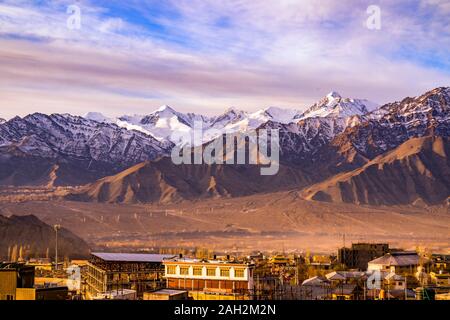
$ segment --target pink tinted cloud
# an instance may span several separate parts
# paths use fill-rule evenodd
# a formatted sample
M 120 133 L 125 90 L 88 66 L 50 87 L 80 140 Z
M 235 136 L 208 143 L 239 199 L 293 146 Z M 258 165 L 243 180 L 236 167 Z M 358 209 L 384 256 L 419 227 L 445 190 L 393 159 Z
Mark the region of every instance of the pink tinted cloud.
M 373 33 L 364 28 L 365 15 L 364 6 L 348 1 L 349 6 L 332 1 L 307 1 L 258 2 L 242 1 L 219 2 L 215 1 L 177 1 L 173 3 L 181 16 L 180 25 L 171 26 L 174 34 L 189 33 L 189 37 L 196 39 L 197 50 L 143 35 L 140 27 L 123 20 L 104 20 L 97 13 L 102 10 L 93 7 L 85 14 L 83 28 L 79 33 L 64 28 L 66 14 L 49 9 L 43 13 L 34 7 L 15 8 L 0 5 L 0 14 L 14 16 L 15 21 L 9 20 L 0 33 L 0 91 L 1 99 L 0 118 L 33 112 L 66 112 L 81 114 L 95 110 L 110 114 L 145 113 L 162 104 L 171 104 L 179 110 L 203 113 L 217 113 L 232 105 L 251 110 L 272 105 L 306 107 L 331 90 L 337 90 L 346 96 L 367 98 L 381 103 L 421 93 L 436 86 L 449 85 L 450 75 L 445 71 L 427 68 L 409 61 L 398 61 L 380 54 L 384 50 L 393 48 L 413 31 L 415 43 L 421 39 L 431 48 L 430 40 L 435 38 L 440 25 L 435 25 L 428 33 L 422 24 L 408 17 L 395 18 L 396 14 L 386 5 L 385 33 Z M 223 15 L 231 17 L 227 28 L 215 27 L 214 22 Z M 351 21 L 343 27 L 323 27 L 324 21 L 340 22 L 344 19 Z M 39 40 L 16 40 L 1 36 L 10 33 L 21 36 L 35 37 Z M 439 41 L 445 44 L 448 39 L 444 34 Z M 161 18 L 161 23 L 171 23 Z

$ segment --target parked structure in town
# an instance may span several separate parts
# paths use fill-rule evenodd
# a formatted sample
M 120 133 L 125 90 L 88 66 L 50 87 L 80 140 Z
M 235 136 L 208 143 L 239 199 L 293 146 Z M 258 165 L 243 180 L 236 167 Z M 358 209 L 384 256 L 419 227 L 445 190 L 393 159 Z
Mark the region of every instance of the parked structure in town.
M 87 295 L 90 297 L 103 296 L 108 292 L 124 290 L 135 290 L 138 297 L 142 297 L 144 292 L 161 288 L 164 284 L 162 281 L 164 274 L 163 260 L 173 258 L 173 255 L 150 254 L 103 253 L 93 253 L 89 262 L 87 270 Z

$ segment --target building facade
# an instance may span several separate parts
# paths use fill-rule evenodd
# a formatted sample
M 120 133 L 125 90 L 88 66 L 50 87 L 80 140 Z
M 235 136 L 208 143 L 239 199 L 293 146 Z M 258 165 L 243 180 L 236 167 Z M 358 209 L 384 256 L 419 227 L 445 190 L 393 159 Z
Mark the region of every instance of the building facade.
M 21 291 L 34 288 L 34 281 L 35 271 L 34 267 L 28 266 L 24 264 L 20 263 L 0 263 L 0 300 L 16 300 L 21 295 Z
M 344 247 L 338 250 L 338 263 L 345 265 L 349 269 L 367 270 L 368 266 L 368 262 L 380 257 L 384 256 L 389 250 L 389 246 L 390 245 L 386 244 L 359 243 L 353 244 L 351 248 L 346 248 Z
M 228 296 L 233 296 L 237 295 L 244 296 L 250 296 L 254 291 L 254 264 L 214 260 L 203 260 L 180 258 L 175 258 L 164 261 L 166 285 L 168 289 L 188 290 L 190 293 L 195 292 L 191 297 L 204 297 L 208 295 L 222 295 L 221 299 L 225 299 Z

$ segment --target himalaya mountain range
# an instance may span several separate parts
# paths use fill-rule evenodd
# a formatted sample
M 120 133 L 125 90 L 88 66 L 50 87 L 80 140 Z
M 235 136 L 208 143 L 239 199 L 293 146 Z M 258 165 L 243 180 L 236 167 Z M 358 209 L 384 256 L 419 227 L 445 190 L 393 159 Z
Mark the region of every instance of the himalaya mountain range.
M 273 107 L 250 113 L 233 108 L 218 116 L 212 117 L 188 113 L 183 114 L 166 105 L 147 115 L 128 115 L 112 118 L 93 112 L 83 117 L 66 114 L 47 115 L 38 113 L 0 121 L 0 186 L 84 186 L 66 197 L 72 200 L 129 203 L 164 202 L 201 199 L 211 197 L 236 197 L 258 193 L 268 193 L 283 190 L 296 190 L 307 199 L 319 201 L 383 205 L 408 204 L 420 201 L 434 204 L 446 203 L 450 194 L 449 138 L 450 134 L 450 88 L 441 87 L 412 98 L 408 98 L 381 106 L 366 100 L 343 98 L 336 92 L 332 92 L 305 111 L 287 110 Z M 280 130 L 280 172 L 274 177 L 261 177 L 254 166 L 236 165 L 174 165 L 169 158 L 172 147 L 184 141 L 174 139 L 177 133 L 189 133 L 199 120 L 205 130 L 214 129 L 215 135 L 206 135 L 202 143 L 206 144 L 217 137 L 217 132 L 246 132 L 264 128 Z

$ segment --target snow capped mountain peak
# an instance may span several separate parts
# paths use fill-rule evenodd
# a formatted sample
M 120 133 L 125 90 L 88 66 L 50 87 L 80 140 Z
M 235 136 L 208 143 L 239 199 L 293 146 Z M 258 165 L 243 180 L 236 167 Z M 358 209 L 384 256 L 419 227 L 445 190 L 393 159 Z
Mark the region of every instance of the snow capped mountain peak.
M 277 107 L 272 107 L 274 106 L 263 109 L 265 112 L 273 117 L 275 117 L 287 111 L 287 110 Z
M 177 113 L 174 109 L 167 105 L 163 105 L 154 112 L 152 114 L 158 113 L 169 114 L 175 114 Z
M 227 109 L 224 114 L 220 115 L 222 116 L 226 115 L 233 116 L 236 118 L 240 118 L 244 117 L 248 115 L 247 112 L 246 112 L 235 107 L 231 107 Z
M 227 109 L 224 113 L 218 116 L 212 118 L 209 122 L 209 126 L 217 128 L 220 127 L 225 127 L 228 125 L 235 123 L 244 119 L 248 117 L 247 113 L 234 107 L 230 107 L 232 108 Z
M 292 109 L 285 109 L 277 107 L 268 107 L 268 108 L 260 110 L 249 115 L 249 118 L 252 120 L 258 121 L 262 124 L 269 121 L 285 124 L 289 124 L 290 123 L 295 122 L 295 118 L 299 115 L 299 111 Z
M 235 107 L 230 107 L 224 112 L 227 113 L 233 113 L 237 114 L 245 112 Z
M 53 159 L 62 157 L 84 163 L 88 163 L 97 161 L 105 164 L 120 165 L 131 165 L 137 162 L 153 159 L 163 154 L 167 154 L 170 145 L 166 143 L 160 143 L 150 136 L 137 132 L 132 132 L 113 124 L 104 123 L 68 114 L 54 114 L 48 115 L 40 113 L 33 113 L 23 118 L 15 117 L 0 127 L 0 146 L 13 146 L 22 152 L 47 159 Z M 90 116 L 99 116 L 94 114 Z
M 430 91 L 420 96 L 413 98 L 409 97 L 397 102 L 387 104 L 369 115 L 372 118 L 378 119 L 382 117 L 394 117 L 398 116 L 409 117 L 412 122 L 417 121 L 416 117 L 428 118 L 424 114 L 429 114 L 430 116 L 437 117 L 441 114 L 447 117 L 450 110 L 450 87 L 441 87 Z
M 327 98 L 330 100 L 339 99 L 343 97 L 338 93 L 339 92 L 334 91 L 330 92 L 327 96 Z
M 299 111 L 291 109 L 285 109 L 277 107 L 269 107 L 264 110 L 264 113 L 270 118 L 269 120 L 276 122 L 287 124 L 294 122 L 295 117 L 299 115 Z
M 316 117 L 322 118 L 326 117 L 343 118 L 349 118 L 355 116 L 361 116 L 373 111 L 380 106 L 367 100 L 346 98 L 344 98 L 338 93 L 333 91 L 312 106 L 300 116 L 299 115 L 298 120 Z
M 196 123 L 200 122 L 205 134 L 203 144 L 226 132 L 242 132 L 254 130 L 269 122 L 269 126 L 273 126 L 294 124 L 301 120 L 308 118 L 326 118 L 330 117 L 343 120 L 342 123 L 346 123 L 346 119 L 368 113 L 374 105 L 365 100 L 349 99 L 343 98 L 337 91 L 332 91 L 304 113 L 294 109 L 286 109 L 273 106 L 251 113 L 232 107 L 217 116 L 209 117 L 199 114 L 178 112 L 168 105 L 164 105 L 146 115 L 126 115 L 116 118 L 109 118 L 98 112 L 90 112 L 84 118 L 99 122 L 112 123 L 122 128 L 143 132 L 161 142 L 183 143 L 190 143 L 190 139 L 185 141 L 195 127 Z
M 2 118 L 0 118 L 0 124 L 2 124 L 6 122 L 6 120 Z

